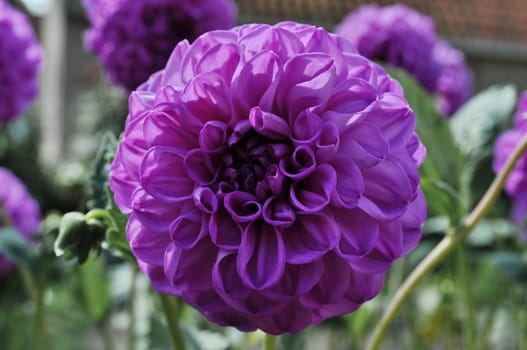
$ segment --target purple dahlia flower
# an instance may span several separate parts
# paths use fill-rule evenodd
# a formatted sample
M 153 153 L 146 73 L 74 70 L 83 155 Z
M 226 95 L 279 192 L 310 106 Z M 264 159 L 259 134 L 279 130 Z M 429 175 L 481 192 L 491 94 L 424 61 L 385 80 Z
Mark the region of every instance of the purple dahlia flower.
M 418 167 L 424 159 L 424 148 L 415 133 L 415 116 L 404 97 L 400 85 L 379 66 L 359 54 L 346 40 L 315 27 L 286 22 L 273 26 L 256 24 L 244 25 L 229 31 L 215 31 L 203 35 L 190 45 L 186 40 L 177 45 L 165 68 L 131 94 L 126 129 L 111 167 L 110 184 L 119 208 L 129 215 L 127 237 L 141 268 L 160 292 L 180 296 L 214 322 L 247 331 L 259 328 L 271 334 L 299 331 L 326 318 L 353 311 L 380 291 L 385 273 L 396 259 L 410 251 L 418 243 L 427 208 L 419 184 Z
M 514 117 L 515 128 L 505 132 L 497 139 L 494 150 L 493 170 L 497 173 L 504 167 L 507 160 L 527 132 L 527 121 L 524 116 L 527 112 L 527 92 L 524 92 L 520 98 L 517 111 Z M 505 185 L 505 191 L 513 200 L 513 207 L 512 218 L 516 223 L 521 224 L 525 221 L 527 214 L 527 154 L 524 154 L 516 164 L 508 178 Z
M 37 203 L 27 191 L 25 187 L 16 176 L 11 173 L 8 169 L 0 167 L 0 228 L 10 225 L 14 228 L 25 238 L 29 241 L 32 241 L 32 237 L 39 227 L 41 219 L 39 207 Z M 0 273 L 6 272 L 13 267 L 12 263 L 8 261 L 5 257 L 0 254 Z
M 6 124 L 21 114 L 36 97 L 38 90 L 38 74 L 41 66 L 43 53 L 37 41 L 31 24 L 25 15 L 11 6 L 4 0 L 0 0 L 0 124 Z
M 357 49 L 361 54 L 369 58 L 383 61 L 392 66 L 403 68 L 410 74 L 429 92 L 438 94 L 439 98 L 438 107 L 439 111 L 446 115 L 451 115 L 470 97 L 472 86 L 472 74 L 466 66 L 463 53 L 439 38 L 436 33 L 433 20 L 426 16 L 404 5 L 398 4 L 384 7 L 376 5 L 365 5 L 348 15 L 336 28 L 336 33 L 348 39 Z
M 147 79 L 153 73 L 164 67 L 169 56 L 176 44 L 183 39 L 193 40 L 199 35 L 210 30 L 231 28 L 234 24 L 236 8 L 231 0 L 146 0 L 142 1 L 132 0 L 82 0 L 92 26 L 85 35 L 85 47 L 90 51 L 96 54 L 104 67 L 108 78 L 113 83 L 122 86 L 131 91 Z

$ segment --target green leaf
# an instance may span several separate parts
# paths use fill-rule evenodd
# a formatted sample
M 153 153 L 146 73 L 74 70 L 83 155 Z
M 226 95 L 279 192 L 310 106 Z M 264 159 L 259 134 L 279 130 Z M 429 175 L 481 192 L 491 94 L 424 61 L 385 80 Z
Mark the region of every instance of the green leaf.
M 111 304 L 111 300 L 109 292 L 109 283 L 104 264 L 103 259 L 96 259 L 91 257 L 79 268 L 79 272 L 83 302 L 87 312 L 91 319 L 97 322 L 102 321 L 109 311 Z
M 454 116 L 451 122 L 451 129 L 454 136 L 454 140 L 462 152 L 464 167 L 460 187 L 466 207 L 472 207 L 477 199 L 481 197 L 489 186 L 494 176 L 492 169 L 493 147 L 497 136 L 510 122 L 510 116 L 515 107 L 516 99 L 516 89 L 511 85 L 491 87 L 480 93 L 465 104 Z
M 477 160 L 488 154 L 489 149 L 493 144 L 496 135 L 500 130 L 509 120 L 509 118 L 515 107 L 516 101 L 516 90 L 514 86 L 510 85 L 504 85 L 502 86 L 493 86 L 480 93 L 470 100 L 454 115 L 451 124 L 451 128 L 454 136 L 454 140 L 459 147 L 462 153 L 470 160 Z
M 492 246 L 497 240 L 516 237 L 518 229 L 510 220 L 498 218 L 494 218 L 492 219 L 484 219 L 475 227 L 467 238 L 467 243 L 473 246 Z
M 527 261 L 523 258 L 513 253 L 507 252 L 498 252 L 491 255 L 490 260 L 491 264 L 498 268 L 501 273 L 509 278 L 521 283 L 525 283 L 527 279 Z
M 89 203 L 89 208 L 107 208 L 109 203 L 106 189 L 108 185 L 109 173 L 110 166 L 115 154 L 118 143 L 116 138 L 112 133 L 108 132 L 103 137 L 94 162 L 93 171 L 89 181 L 91 191 L 92 199 Z
M 422 142 L 427 147 L 427 161 L 430 163 L 429 168 L 433 168 L 436 174 L 430 179 L 433 181 L 440 180 L 448 184 L 454 189 L 458 188 L 460 173 L 462 166 L 462 160 L 460 152 L 454 143 L 448 119 L 437 112 L 435 99 L 426 92 L 423 89 L 413 78 L 401 70 L 390 68 L 385 68 L 392 77 L 400 83 L 404 91 L 405 97 L 416 116 L 416 130 Z
M 30 266 L 34 264 L 36 258 L 36 254 L 34 248 L 27 240 L 22 237 L 21 233 L 12 228 L 2 228 L 0 231 L 0 251 L 7 259 L 16 264 L 27 266 Z

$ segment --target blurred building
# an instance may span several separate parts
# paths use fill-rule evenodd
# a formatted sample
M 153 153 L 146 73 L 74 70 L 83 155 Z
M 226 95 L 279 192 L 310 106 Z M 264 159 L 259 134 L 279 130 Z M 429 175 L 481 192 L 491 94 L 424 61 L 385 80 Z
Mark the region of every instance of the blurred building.
M 235 0 L 239 7 L 240 23 L 258 21 L 271 23 L 281 20 L 293 20 L 320 25 L 329 29 L 342 20 L 346 14 L 363 4 L 374 3 L 385 5 L 397 3 L 403 3 L 435 19 L 437 31 L 448 41 L 465 52 L 475 76 L 475 89 L 480 90 L 496 83 L 513 83 L 521 89 L 527 88 L 527 3 L 523 0 L 436 0 L 432 1 L 418 0 L 395 1 L 391 0 L 370 1 L 352 0 Z

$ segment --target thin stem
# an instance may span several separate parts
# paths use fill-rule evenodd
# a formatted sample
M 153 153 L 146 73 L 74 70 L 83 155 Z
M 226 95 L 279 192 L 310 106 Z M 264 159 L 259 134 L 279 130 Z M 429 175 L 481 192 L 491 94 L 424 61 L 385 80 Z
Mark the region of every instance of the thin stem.
M 263 350 L 276 350 L 277 337 L 267 334 L 265 334 L 263 341 Z
M 169 332 L 173 343 L 174 349 L 179 350 L 185 350 L 185 345 L 182 333 L 178 323 L 179 313 L 180 310 L 173 304 L 174 297 L 159 293 L 163 312 L 165 316 L 167 323 Z
M 131 279 L 130 290 L 129 304 L 130 322 L 128 333 L 128 337 L 127 342 L 128 342 L 127 349 L 130 350 L 136 350 L 136 334 L 135 330 L 136 326 L 136 312 L 135 308 L 136 290 L 137 289 L 136 284 L 139 273 L 139 271 L 134 265 Z
M 448 232 L 445 236 L 431 252 L 420 262 L 403 283 L 392 299 L 380 321 L 377 323 L 366 349 L 369 350 L 374 350 L 378 349 L 389 326 L 393 321 L 403 304 L 416 286 L 433 268 L 437 266 L 452 249 L 461 241 L 465 238 L 476 225 L 489 211 L 500 194 L 510 173 L 519 159 L 527 148 L 527 136 L 526 134 L 509 157 L 504 167 L 498 174 L 489 188 L 481 200 L 460 226 L 453 231 Z
M 462 311 L 462 319 L 463 325 L 462 330 L 464 342 L 464 349 L 474 349 L 474 332 L 475 322 L 472 301 L 469 277 L 470 276 L 468 262 L 467 263 L 465 248 L 463 244 L 459 244 L 457 247 L 457 274 L 460 297 L 460 308 Z
M 107 220 L 111 227 L 112 228 L 117 230 L 117 225 L 115 221 L 111 215 L 109 214 L 107 210 L 97 208 L 97 209 L 90 210 L 85 216 L 85 220 L 92 219 L 103 219 Z

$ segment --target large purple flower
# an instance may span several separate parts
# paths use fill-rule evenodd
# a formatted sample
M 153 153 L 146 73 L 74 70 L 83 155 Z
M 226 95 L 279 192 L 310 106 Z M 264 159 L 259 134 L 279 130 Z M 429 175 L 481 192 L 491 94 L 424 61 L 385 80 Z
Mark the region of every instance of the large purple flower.
M 348 15 L 336 28 L 336 33 L 351 41 L 360 53 L 368 58 L 381 60 L 395 67 L 401 67 L 410 73 L 426 90 L 439 95 L 438 110 L 447 115 L 451 115 L 470 97 L 472 85 L 472 75 L 466 66 L 463 53 L 448 44 L 437 36 L 432 19 L 404 5 L 398 4 L 384 7 L 376 5 L 365 5 Z
M 38 90 L 38 75 L 41 65 L 43 52 L 37 41 L 31 24 L 24 14 L 12 7 L 4 0 L 0 0 L 0 124 L 6 124 L 21 114 L 36 97 Z
M 32 241 L 32 237 L 39 227 L 41 220 L 39 206 L 27 191 L 25 187 L 16 176 L 11 173 L 8 169 L 0 167 L 0 228 L 4 227 L 8 225 L 14 228 L 24 237 L 29 241 Z M 0 273 L 5 272 L 12 268 L 13 264 L 0 254 Z
M 527 91 L 521 95 L 518 105 L 518 109 L 514 117 L 514 122 L 515 128 L 505 132 L 497 139 L 494 150 L 493 170 L 497 173 L 503 168 L 508 158 L 520 142 L 527 132 L 527 121 L 526 117 L 527 109 Z M 516 223 L 521 224 L 525 221 L 527 214 L 527 154 L 524 154 L 516 164 L 508 178 L 505 185 L 505 191 L 513 200 L 513 207 L 512 218 Z
M 106 72 L 107 77 L 111 82 L 122 86 L 131 91 L 147 79 L 153 73 L 164 67 L 169 56 L 176 44 L 183 39 L 193 40 L 199 35 L 210 30 L 221 29 L 227 29 L 233 26 L 236 10 L 231 0 L 82 0 L 92 26 L 85 35 L 85 45 L 88 50 L 97 54 Z
M 204 34 L 191 45 L 185 40 L 177 45 L 165 69 L 154 75 L 130 96 L 126 129 L 111 168 L 110 184 L 120 209 L 129 215 L 127 236 L 141 268 L 160 292 L 181 296 L 211 320 L 223 325 L 231 325 L 246 331 L 258 328 L 273 334 L 298 331 L 323 319 L 353 311 L 380 291 L 385 273 L 396 259 L 410 251 L 418 242 L 427 207 L 420 189 L 417 168 L 424 158 L 424 149 L 415 133 L 415 116 L 404 97 L 400 85 L 379 66 L 358 54 L 346 40 L 315 27 L 287 22 L 272 26 L 255 24 Z

